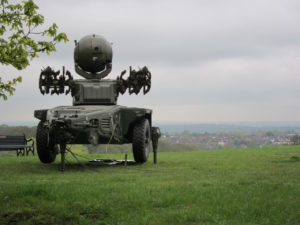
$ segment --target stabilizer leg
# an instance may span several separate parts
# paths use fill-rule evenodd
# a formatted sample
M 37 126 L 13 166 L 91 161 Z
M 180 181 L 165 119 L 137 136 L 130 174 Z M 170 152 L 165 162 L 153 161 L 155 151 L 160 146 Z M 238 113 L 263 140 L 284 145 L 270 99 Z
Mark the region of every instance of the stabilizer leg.
M 161 134 L 160 129 L 157 127 L 152 127 L 151 132 L 152 141 L 153 151 L 153 163 L 156 164 L 157 162 L 157 154 L 158 142 L 159 137 L 160 139 Z
M 153 154 L 154 152 L 153 156 L 154 158 L 153 159 L 153 163 L 156 164 L 157 162 L 157 149 L 153 149 Z
M 64 172 L 65 168 L 65 158 L 66 144 L 62 144 L 60 145 L 61 157 L 61 169 L 60 167 L 61 172 Z

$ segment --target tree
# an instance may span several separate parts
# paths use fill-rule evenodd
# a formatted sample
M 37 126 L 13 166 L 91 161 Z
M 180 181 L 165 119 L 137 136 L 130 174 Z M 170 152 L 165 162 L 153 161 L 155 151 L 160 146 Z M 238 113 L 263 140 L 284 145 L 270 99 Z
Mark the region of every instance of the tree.
M 14 4 L 9 3 L 8 0 L 0 0 L 0 44 L 0 63 L 3 65 L 10 65 L 19 70 L 25 69 L 29 65 L 30 61 L 39 56 L 40 53 L 45 53 L 49 55 L 50 52 L 56 51 L 55 45 L 59 42 L 67 42 L 68 40 L 66 33 L 58 33 L 57 28 L 59 27 L 54 23 L 48 28 L 44 30 L 39 30 L 44 23 L 44 16 L 37 12 L 38 7 L 32 0 L 24 1 L 14 1 Z M 2 79 L 2 74 L 0 74 L 0 98 L 7 99 L 7 95 L 13 95 L 15 90 L 15 86 L 18 82 L 22 82 L 22 77 L 20 76 L 4 82 Z
M 292 144 L 296 145 L 300 144 L 300 136 L 296 134 L 294 135 L 290 138 L 290 140 L 292 143 Z
M 274 134 L 272 131 L 267 131 L 266 134 L 266 136 L 270 137 L 275 135 Z

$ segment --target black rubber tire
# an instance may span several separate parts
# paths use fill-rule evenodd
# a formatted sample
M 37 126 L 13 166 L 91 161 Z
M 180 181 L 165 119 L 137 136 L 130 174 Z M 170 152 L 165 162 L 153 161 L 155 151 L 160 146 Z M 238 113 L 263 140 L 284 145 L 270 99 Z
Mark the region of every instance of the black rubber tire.
M 135 161 L 139 163 L 144 163 L 147 161 L 151 148 L 151 134 L 150 127 L 148 119 L 144 118 L 135 123 L 133 130 L 132 142 L 132 146 L 134 158 Z
M 49 137 L 49 130 L 43 126 L 43 122 L 41 121 L 40 121 L 37 128 L 36 139 L 37 151 L 39 158 L 42 163 L 50 163 L 54 162 L 56 157 L 57 151 L 57 147 Z

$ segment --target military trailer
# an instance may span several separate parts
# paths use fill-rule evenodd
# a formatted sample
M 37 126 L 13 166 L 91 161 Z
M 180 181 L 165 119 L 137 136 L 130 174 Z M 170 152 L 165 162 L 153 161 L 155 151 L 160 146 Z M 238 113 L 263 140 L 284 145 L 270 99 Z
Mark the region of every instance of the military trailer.
M 59 71 L 55 71 L 50 67 L 45 68 L 41 72 L 39 80 L 39 89 L 42 94 L 66 94 L 70 93 L 73 98 L 73 106 L 60 106 L 50 109 L 34 110 L 34 117 L 40 120 L 37 128 L 36 139 L 38 156 L 42 163 L 53 163 L 57 154 L 61 153 L 61 170 L 63 171 L 65 167 L 65 160 L 66 146 L 69 144 L 119 144 L 132 143 L 132 147 L 134 159 L 137 163 L 143 163 L 147 161 L 149 154 L 152 148 L 154 155 L 154 163 L 156 163 L 158 140 L 160 136 L 160 131 L 158 127 L 152 126 L 152 110 L 143 108 L 128 107 L 117 105 L 118 95 L 123 94 L 128 90 L 129 94 L 139 94 L 141 90 L 144 94 L 148 93 L 151 87 L 151 74 L 146 66 L 138 70 L 134 70 L 130 67 L 128 76 L 125 80 L 126 69 L 115 80 L 109 79 L 103 79 L 112 71 L 112 45 L 101 36 L 97 35 L 89 35 L 82 38 L 79 42 L 75 41 L 74 58 L 76 73 L 86 79 L 74 79 L 70 72 L 63 68 L 62 73 Z

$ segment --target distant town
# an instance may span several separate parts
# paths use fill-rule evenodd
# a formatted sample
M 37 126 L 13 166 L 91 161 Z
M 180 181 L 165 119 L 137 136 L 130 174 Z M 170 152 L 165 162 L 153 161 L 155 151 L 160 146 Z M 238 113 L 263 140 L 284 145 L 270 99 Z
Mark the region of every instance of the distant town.
M 168 152 L 175 151 L 192 151 L 204 149 L 240 148 L 258 148 L 266 146 L 291 145 L 296 144 L 300 144 L 300 123 L 289 124 L 247 124 L 247 126 L 243 124 L 233 125 L 228 124 L 224 125 L 216 124 L 204 124 L 182 125 L 161 125 L 162 135 L 159 141 L 159 151 L 164 151 Z M 0 134 L 24 134 L 28 137 L 35 137 L 36 133 L 36 126 L 9 126 L 4 124 L 0 126 Z M 110 146 L 110 152 L 131 152 L 131 145 L 127 145 L 117 146 Z M 96 147 L 86 145 L 88 153 L 106 152 L 105 145 L 100 145 Z
M 297 135 L 295 133 L 281 132 L 274 132 L 270 131 L 264 132 L 258 132 L 249 134 L 242 132 L 218 133 L 190 133 L 189 131 L 185 131 L 180 134 L 162 134 L 162 141 L 173 143 L 186 143 L 198 145 L 202 149 L 207 149 L 230 148 L 250 148 L 267 146 L 278 145 L 289 145 L 298 143 Z

